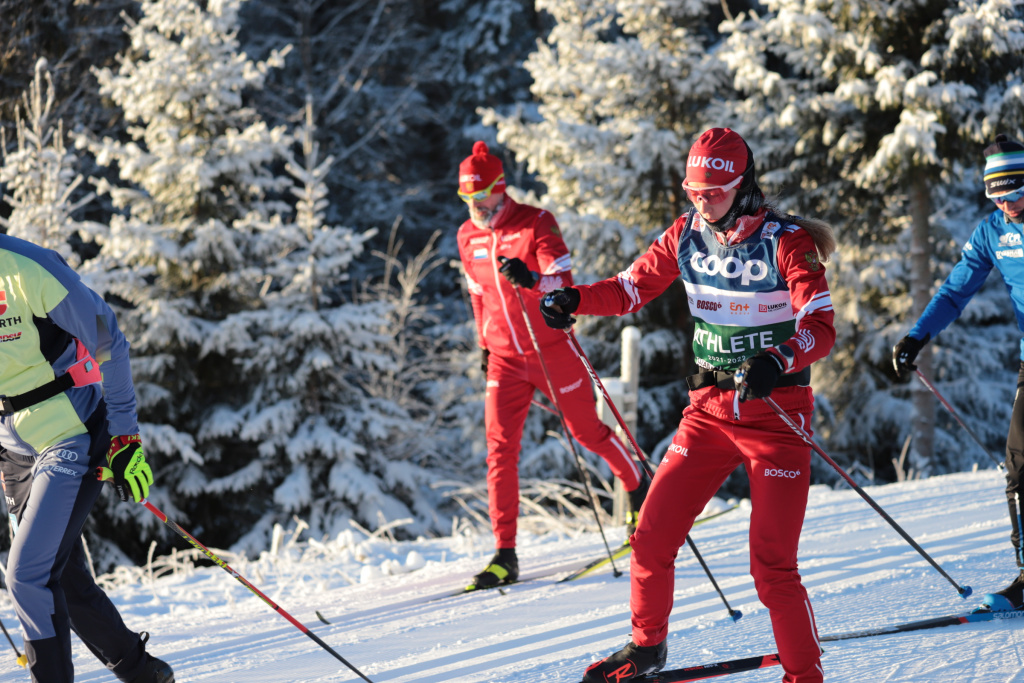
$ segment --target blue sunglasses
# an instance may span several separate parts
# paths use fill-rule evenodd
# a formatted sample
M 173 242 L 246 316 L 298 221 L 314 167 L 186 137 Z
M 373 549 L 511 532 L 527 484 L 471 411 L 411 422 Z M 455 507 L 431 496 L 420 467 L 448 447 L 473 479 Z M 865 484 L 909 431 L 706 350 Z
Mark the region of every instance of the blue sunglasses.
M 1013 192 L 1001 195 L 995 197 L 991 197 L 992 201 L 996 203 L 997 205 L 1003 203 L 1012 203 L 1024 198 L 1024 188 L 1021 188 Z

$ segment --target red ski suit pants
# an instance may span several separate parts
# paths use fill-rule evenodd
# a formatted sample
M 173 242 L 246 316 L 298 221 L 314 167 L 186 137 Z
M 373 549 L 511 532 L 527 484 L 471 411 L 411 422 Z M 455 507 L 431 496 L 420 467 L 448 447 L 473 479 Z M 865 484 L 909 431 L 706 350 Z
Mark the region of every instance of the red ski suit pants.
M 491 354 L 488 363 L 485 405 L 485 423 L 487 446 L 489 513 L 497 549 L 515 547 L 519 506 L 519 480 L 518 467 L 522 432 L 535 390 L 539 390 L 561 409 L 571 434 L 583 447 L 603 458 L 628 491 L 639 486 L 640 469 L 622 443 L 597 415 L 595 398 L 589 374 L 567 341 L 542 348 L 544 359 L 556 396 L 551 396 L 540 359 L 533 350 L 522 356 L 510 357 Z
M 736 466 L 742 463 L 749 477 L 751 508 L 749 536 L 751 573 L 759 599 L 769 611 L 786 683 L 815 683 L 823 681 L 818 636 L 811 606 L 797 569 L 797 549 L 806 506 L 810 477 L 810 448 L 774 414 L 740 421 L 723 420 L 688 406 L 668 452 L 658 467 L 631 542 L 631 602 L 633 642 L 646 647 L 666 640 L 674 590 L 674 561 L 697 516 Z M 809 414 L 791 413 L 794 420 L 809 432 Z

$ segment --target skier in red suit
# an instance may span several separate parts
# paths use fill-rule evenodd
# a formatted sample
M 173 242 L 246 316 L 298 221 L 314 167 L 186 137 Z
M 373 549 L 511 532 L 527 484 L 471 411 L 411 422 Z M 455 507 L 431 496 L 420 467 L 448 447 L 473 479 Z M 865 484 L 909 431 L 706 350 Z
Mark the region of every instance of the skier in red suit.
M 632 510 L 638 511 L 649 484 L 622 442 L 596 415 L 596 401 L 589 375 L 567 342 L 565 333 L 545 326 L 537 308 L 544 293 L 572 284 L 571 259 L 554 217 L 547 211 L 517 203 L 506 195 L 502 161 L 489 153 L 487 145 L 479 140 L 459 168 L 459 196 L 468 204 L 469 217 L 458 230 L 457 242 L 471 300 L 486 379 L 485 424 L 487 443 L 489 513 L 497 551 L 487 567 L 474 577 L 470 589 L 487 588 L 518 580 L 518 560 L 515 552 L 519 498 L 518 463 L 522 431 L 535 389 L 544 393 L 561 411 L 573 436 L 582 446 L 604 458 L 629 493 Z M 556 395 L 551 396 L 541 361 L 534 348 L 524 315 L 528 315 L 540 349 Z M 526 306 L 525 312 L 515 292 L 517 286 Z
M 631 542 L 631 590 L 632 638 L 625 648 L 588 668 L 583 683 L 615 683 L 661 669 L 666 664 L 668 625 L 673 600 L 674 560 L 697 515 L 737 465 L 743 464 L 751 483 L 750 565 L 759 599 L 769 610 L 786 683 L 816 683 L 823 680 L 817 631 L 811 606 L 797 569 L 797 550 L 810 481 L 810 448 L 761 400 L 769 395 L 809 433 L 813 406 L 809 366 L 829 353 L 835 339 L 831 300 L 822 264 L 836 247 L 831 228 L 823 222 L 792 217 L 771 207 L 755 180 L 753 154 L 736 132 L 716 127 L 703 133 L 689 151 L 684 188 L 695 207 L 682 216 L 638 259 L 618 276 L 587 286 L 563 288 L 545 297 L 541 311 L 550 327 L 571 325 L 571 314 L 620 315 L 636 311 L 668 288 L 677 279 L 683 280 L 695 326 L 693 346 L 701 373 L 687 378 L 691 397 L 675 436 L 657 470 Z

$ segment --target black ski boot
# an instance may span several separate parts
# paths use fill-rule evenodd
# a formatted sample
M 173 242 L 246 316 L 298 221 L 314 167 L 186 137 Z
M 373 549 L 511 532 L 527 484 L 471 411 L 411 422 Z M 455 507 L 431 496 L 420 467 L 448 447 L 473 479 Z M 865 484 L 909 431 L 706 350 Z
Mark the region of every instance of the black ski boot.
M 1020 610 L 1024 605 L 1024 568 L 1008 587 L 994 593 L 985 595 L 981 607 L 976 611 L 987 611 L 996 612 Z
M 466 587 L 467 591 L 491 588 L 504 584 L 514 583 L 518 578 L 519 573 L 517 557 L 514 547 L 506 549 L 499 549 L 492 558 L 489 564 L 484 570 L 473 577 L 473 582 Z
M 629 512 L 627 513 L 626 526 L 627 537 L 632 535 L 635 530 L 638 523 L 640 510 L 650 488 L 650 482 L 644 474 L 641 473 L 640 482 L 636 489 L 627 492 L 629 500 Z
M 131 683 L 174 683 L 175 680 L 173 671 L 169 664 L 152 656 L 147 654 L 147 661 L 143 670 Z
M 582 683 L 618 683 L 631 680 L 642 675 L 659 671 L 665 666 L 667 658 L 667 646 L 665 641 L 653 646 L 641 647 L 630 641 L 623 649 L 596 663 L 587 668 Z
M 132 679 L 131 683 L 174 683 L 175 680 L 173 671 L 170 665 L 162 660 L 154 657 L 147 652 L 145 655 L 146 661 L 141 672 L 136 677 Z M 148 632 L 143 631 L 139 633 L 141 640 L 141 644 L 144 648 L 150 637 Z

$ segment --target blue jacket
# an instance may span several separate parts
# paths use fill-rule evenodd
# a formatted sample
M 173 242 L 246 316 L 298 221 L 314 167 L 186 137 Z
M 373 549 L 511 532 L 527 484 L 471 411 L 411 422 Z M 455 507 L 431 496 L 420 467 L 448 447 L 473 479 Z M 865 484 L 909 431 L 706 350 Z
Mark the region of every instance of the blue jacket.
M 35 405 L 0 418 L 0 446 L 12 452 L 30 456 L 39 454 L 54 443 L 86 432 L 84 423 L 97 407 L 101 398 L 105 398 L 110 435 L 138 434 L 136 400 L 129 364 L 129 344 L 119 328 L 113 311 L 99 295 L 84 284 L 76 272 L 55 252 L 14 237 L 0 234 L 0 394 L 7 396 L 19 395 L 48 383 L 66 372 L 81 354 L 80 343 L 100 364 L 102 383 L 75 387 Z
M 973 296 L 981 288 L 993 266 L 998 269 L 1008 290 L 1019 328 L 1024 333 L 1024 225 L 1007 221 L 1003 212 L 997 208 L 978 225 L 962 249 L 962 257 L 931 300 L 920 318 L 908 334 L 917 339 L 923 339 L 926 333 L 933 339 L 961 314 Z M 1024 361 L 1024 338 L 1021 342 L 1021 357 Z

